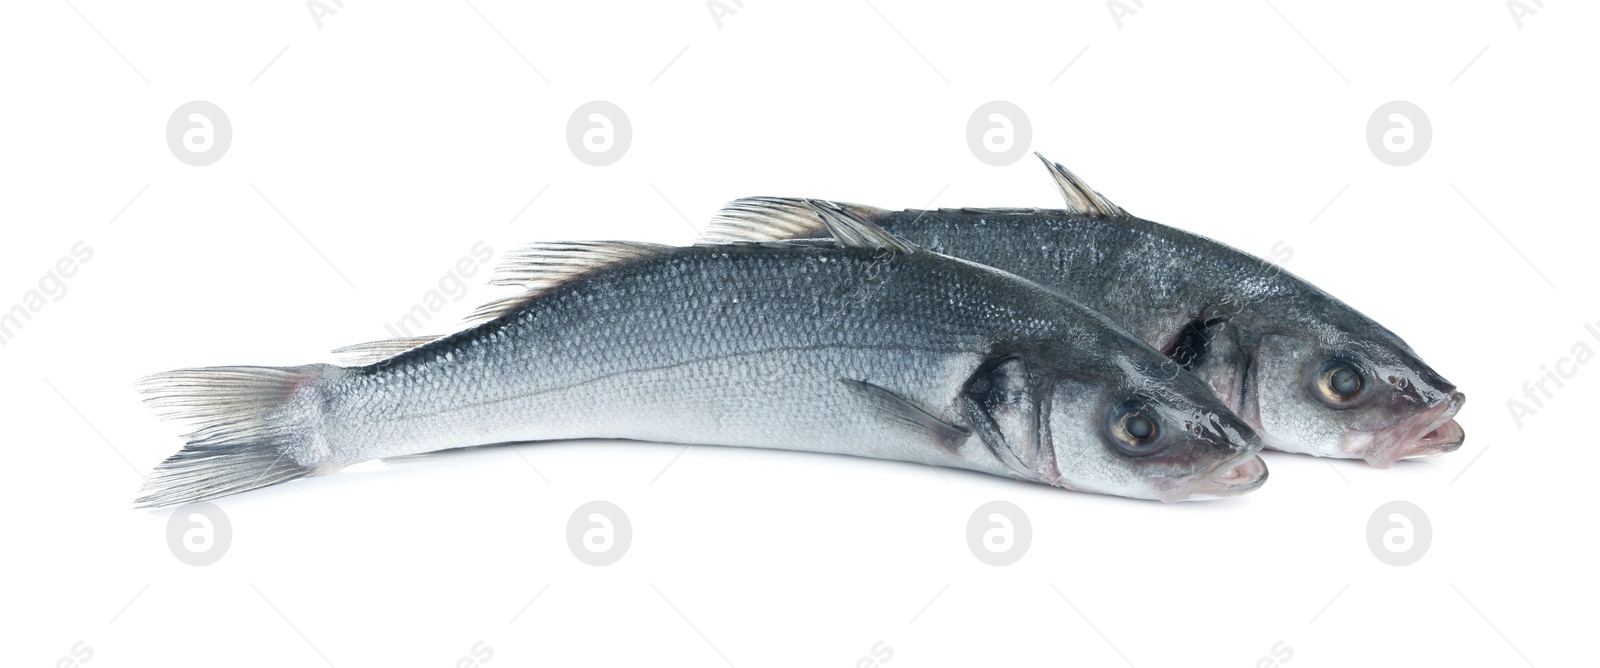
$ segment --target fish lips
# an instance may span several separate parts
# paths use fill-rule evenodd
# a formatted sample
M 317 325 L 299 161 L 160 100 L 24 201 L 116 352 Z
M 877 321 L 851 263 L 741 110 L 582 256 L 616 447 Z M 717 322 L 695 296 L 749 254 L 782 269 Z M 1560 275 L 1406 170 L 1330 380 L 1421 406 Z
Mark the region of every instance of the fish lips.
M 1191 500 L 1205 500 L 1242 495 L 1262 487 L 1268 476 L 1267 466 L 1259 454 L 1264 445 L 1254 431 L 1236 416 L 1228 414 L 1224 416 L 1213 416 L 1214 423 L 1210 429 L 1203 432 L 1203 438 L 1215 445 L 1227 445 L 1232 451 L 1228 456 L 1199 474 L 1187 477 L 1183 482 L 1164 491 L 1159 497 L 1164 502 L 1170 503 Z
M 1188 500 L 1207 500 L 1242 495 L 1253 491 L 1264 485 L 1270 474 L 1264 460 L 1253 451 L 1226 462 L 1215 470 L 1212 475 L 1191 488 L 1175 501 Z
M 1388 468 L 1401 459 L 1417 458 L 1451 452 L 1460 448 L 1465 438 L 1464 429 L 1454 418 L 1465 403 L 1465 394 L 1455 390 L 1450 396 L 1449 401 L 1383 432 L 1378 433 L 1364 455 L 1364 459 L 1370 464 L 1379 468 Z

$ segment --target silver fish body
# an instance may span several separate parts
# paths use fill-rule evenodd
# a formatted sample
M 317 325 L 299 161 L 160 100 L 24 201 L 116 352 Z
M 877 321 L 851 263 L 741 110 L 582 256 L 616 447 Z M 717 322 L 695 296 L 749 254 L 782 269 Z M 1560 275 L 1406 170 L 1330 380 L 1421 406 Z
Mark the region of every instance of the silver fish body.
M 1360 458 L 1383 468 L 1400 459 L 1452 451 L 1460 446 L 1465 433 L 1453 419 L 1466 397 L 1430 367 L 1398 336 L 1317 287 L 1269 262 L 1210 239 L 1126 214 L 1063 168 L 1047 161 L 1068 204 L 1068 209 L 954 209 L 893 211 L 862 205 L 842 205 L 855 214 L 922 247 L 1003 269 L 1061 292 L 1095 310 L 1205 379 L 1230 408 L 1254 426 L 1268 448 L 1332 457 Z M 809 237 L 822 234 L 810 213 L 784 198 L 749 198 L 733 202 L 715 221 L 707 240 L 726 241 Z
M 530 292 L 493 306 L 487 322 L 365 366 L 237 367 L 175 371 L 153 377 L 146 385 L 156 406 L 199 424 L 187 447 L 160 466 L 140 504 L 161 505 L 201 499 L 330 471 L 371 459 L 498 443 L 580 438 L 612 438 L 827 452 L 962 468 L 1080 490 L 1170 501 L 1244 493 L 1265 480 L 1255 436 L 1196 378 L 1073 301 L 1002 271 L 928 252 L 798 242 L 674 248 L 639 244 L 549 245 L 520 259 Z

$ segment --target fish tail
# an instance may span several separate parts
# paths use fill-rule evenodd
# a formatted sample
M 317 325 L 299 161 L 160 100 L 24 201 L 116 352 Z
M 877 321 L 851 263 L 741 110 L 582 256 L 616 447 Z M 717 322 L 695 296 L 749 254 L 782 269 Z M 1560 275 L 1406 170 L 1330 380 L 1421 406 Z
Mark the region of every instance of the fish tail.
M 135 506 L 158 507 L 211 499 L 322 473 L 333 459 L 320 428 L 327 386 L 343 370 L 330 364 L 315 364 L 296 367 L 264 367 L 238 366 L 183 369 L 152 375 L 138 382 L 146 401 L 168 418 L 192 423 L 196 430 L 184 436 L 188 444 L 155 468 Z

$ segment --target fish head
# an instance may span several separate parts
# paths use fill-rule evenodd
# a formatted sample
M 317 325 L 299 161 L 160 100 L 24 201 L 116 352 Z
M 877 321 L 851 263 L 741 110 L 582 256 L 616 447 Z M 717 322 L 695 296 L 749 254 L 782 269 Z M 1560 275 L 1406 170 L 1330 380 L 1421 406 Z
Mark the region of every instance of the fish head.
M 1068 489 L 1167 502 L 1240 495 L 1262 486 L 1268 472 L 1258 453 L 1262 446 L 1252 429 L 1214 396 L 1206 384 L 1151 349 L 1129 341 L 1125 349 L 1100 364 L 1052 364 L 1050 359 L 1009 358 L 992 365 L 968 384 L 969 412 L 986 442 L 1012 443 L 1032 439 L 1042 456 L 1033 459 L 1036 480 Z M 1037 411 L 1015 410 L 1029 393 L 1038 396 Z
M 1271 333 L 1261 336 L 1251 358 L 1254 400 L 1240 412 L 1256 415 L 1263 440 L 1274 449 L 1331 457 L 1363 459 L 1375 466 L 1385 469 L 1398 460 L 1456 451 L 1464 441 L 1464 431 L 1454 418 L 1465 402 L 1465 395 L 1421 360 L 1402 340 L 1373 322 L 1360 327 L 1327 327 Z

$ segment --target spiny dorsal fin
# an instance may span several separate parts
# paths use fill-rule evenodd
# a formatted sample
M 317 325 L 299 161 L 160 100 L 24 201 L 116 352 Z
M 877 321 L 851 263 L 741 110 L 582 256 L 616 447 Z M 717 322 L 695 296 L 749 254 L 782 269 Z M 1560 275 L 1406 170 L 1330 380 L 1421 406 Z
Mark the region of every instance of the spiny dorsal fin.
M 1052 162 L 1036 151 L 1035 154 L 1047 167 L 1066 202 L 1066 210 L 1071 213 L 1093 218 L 1117 218 L 1128 217 L 1127 213 L 1120 207 L 1114 204 L 1094 190 L 1078 177 L 1058 163 Z
M 490 282 L 495 285 L 511 285 L 526 288 L 523 293 L 493 301 L 480 307 L 466 318 L 470 323 L 491 320 L 532 301 L 554 288 L 607 268 L 635 261 L 670 250 L 672 246 L 651 243 L 623 241 L 542 242 L 505 255 Z
M 698 242 L 711 244 L 774 241 L 815 236 L 828 230 L 823 221 L 804 200 L 795 198 L 763 197 L 750 197 L 733 200 L 713 217 L 709 226 Z M 890 212 L 885 210 L 863 205 L 838 203 L 837 205 L 868 221 L 876 220 Z
M 346 346 L 333 350 L 334 354 L 340 355 L 337 361 L 341 366 L 363 366 L 373 364 L 393 357 L 441 338 L 443 335 L 427 335 L 423 336 L 395 338 L 362 343 Z
M 841 248 L 852 248 L 889 251 L 898 254 L 914 253 L 917 247 L 905 240 L 890 233 L 852 211 L 836 203 L 824 200 L 807 200 L 803 201 L 819 218 Z

